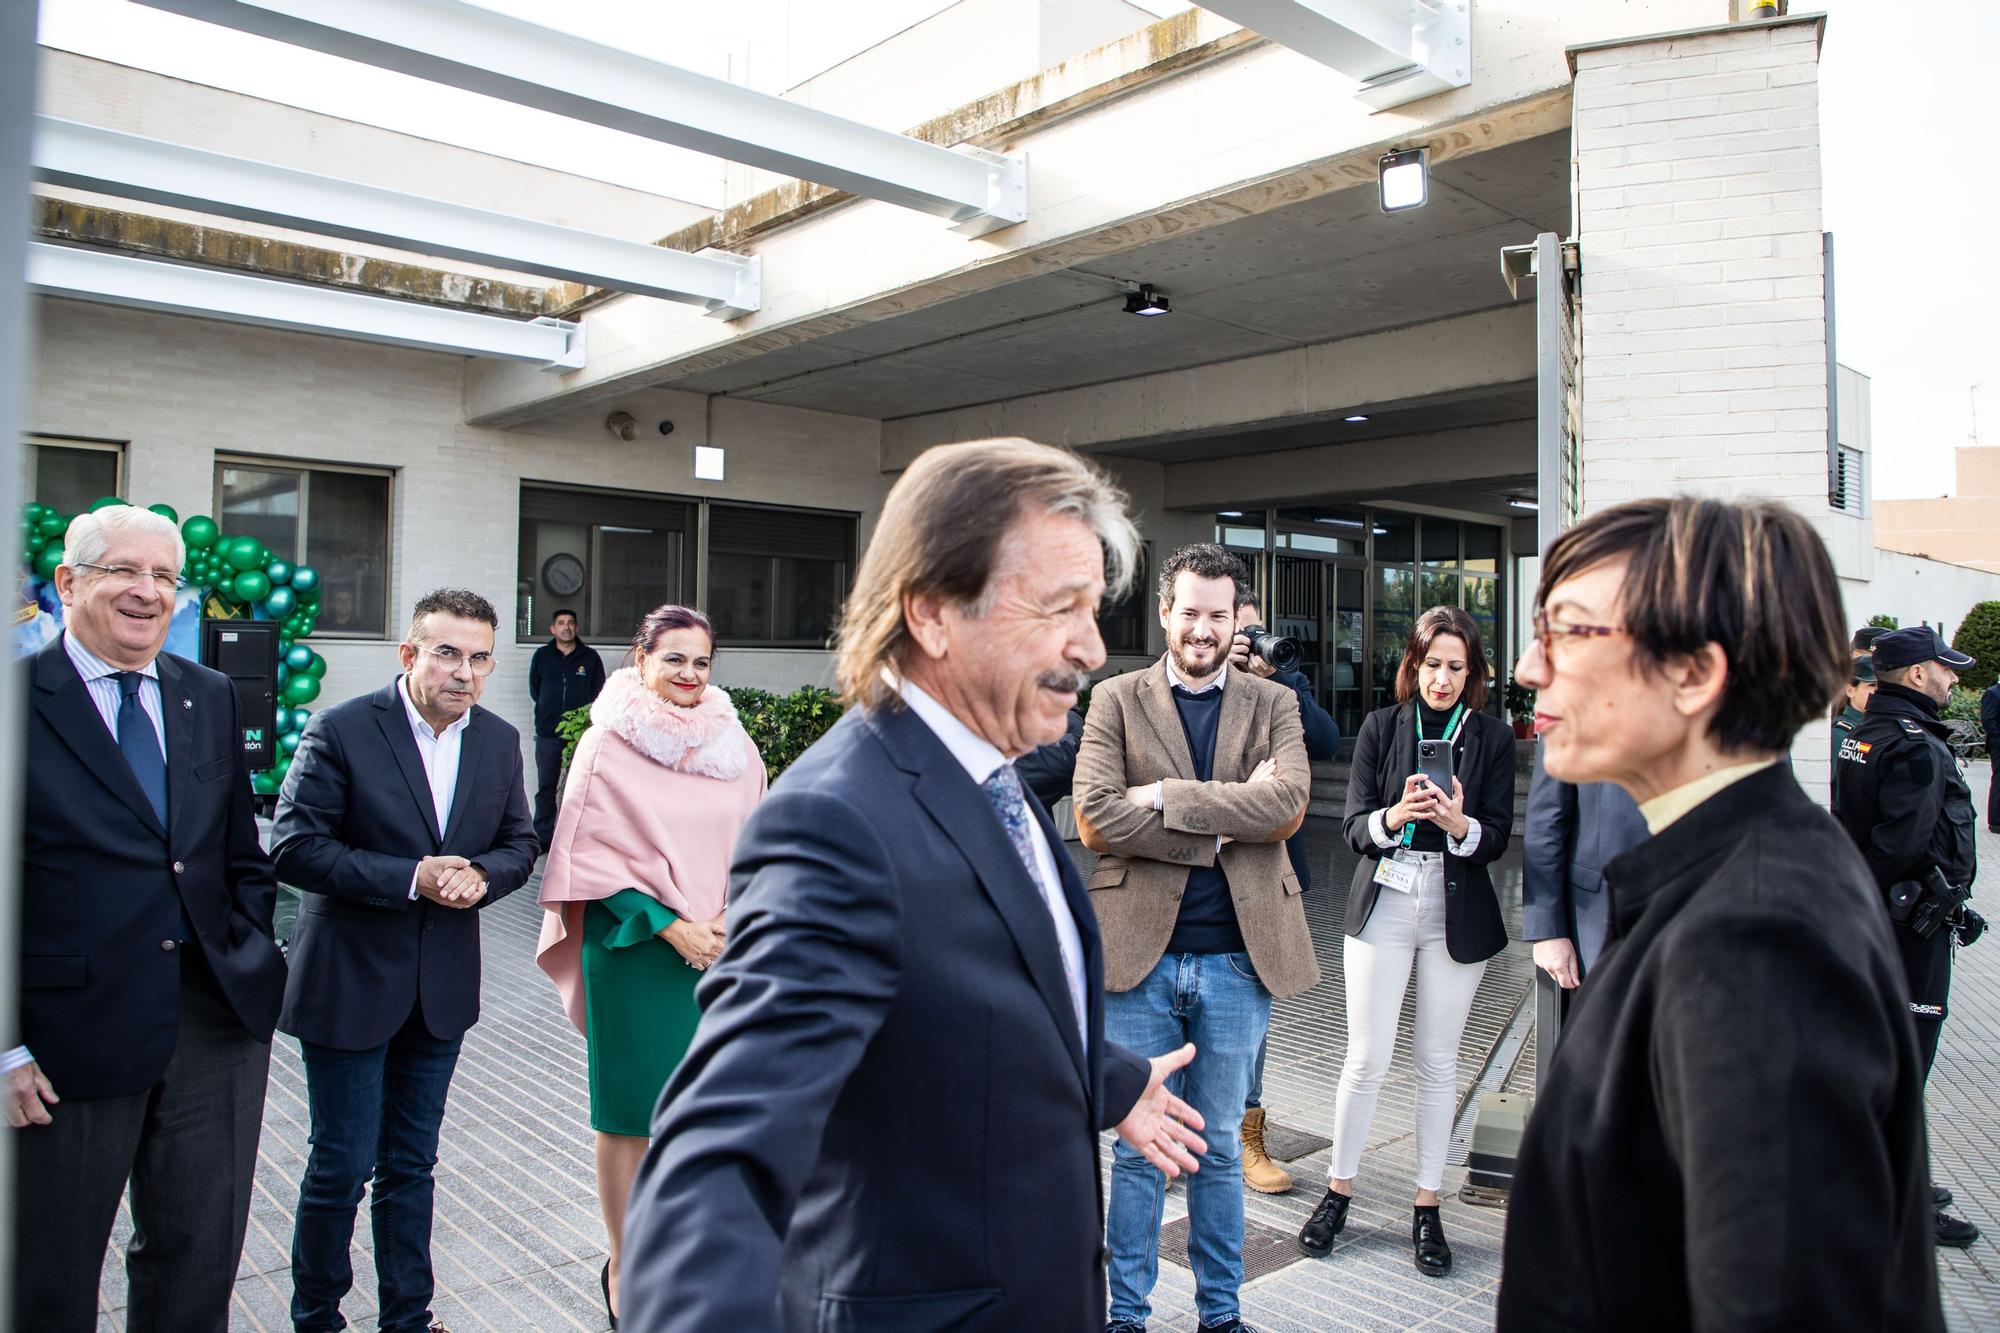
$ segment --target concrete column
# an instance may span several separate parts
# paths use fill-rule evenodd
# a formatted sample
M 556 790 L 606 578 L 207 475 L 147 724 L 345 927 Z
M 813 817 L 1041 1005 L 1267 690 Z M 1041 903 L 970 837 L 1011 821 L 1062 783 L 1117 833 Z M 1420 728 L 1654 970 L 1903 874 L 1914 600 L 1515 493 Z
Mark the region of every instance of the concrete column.
M 1585 511 L 1664 492 L 1782 499 L 1807 515 L 1824 536 L 1832 527 L 1827 495 L 1827 356 L 1823 274 L 1817 63 L 1823 20 L 1814 18 L 1739 25 L 1575 51 L 1574 144 L 1582 270 L 1582 468 Z M 1829 776 L 1826 723 L 1802 732 L 1794 755 L 1800 781 L 1821 796 Z

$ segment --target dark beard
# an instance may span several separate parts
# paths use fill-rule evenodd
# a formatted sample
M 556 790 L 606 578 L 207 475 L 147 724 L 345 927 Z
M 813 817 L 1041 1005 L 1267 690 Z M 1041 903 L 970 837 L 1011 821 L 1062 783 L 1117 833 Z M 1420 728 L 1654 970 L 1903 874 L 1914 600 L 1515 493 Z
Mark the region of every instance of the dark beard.
M 1217 654 L 1214 666 L 1205 673 L 1196 671 L 1184 656 L 1180 642 L 1170 641 L 1168 647 L 1169 657 L 1176 672 L 1182 680 L 1192 684 L 1205 681 L 1218 674 L 1227 660 L 1218 641 L 1216 645 Z

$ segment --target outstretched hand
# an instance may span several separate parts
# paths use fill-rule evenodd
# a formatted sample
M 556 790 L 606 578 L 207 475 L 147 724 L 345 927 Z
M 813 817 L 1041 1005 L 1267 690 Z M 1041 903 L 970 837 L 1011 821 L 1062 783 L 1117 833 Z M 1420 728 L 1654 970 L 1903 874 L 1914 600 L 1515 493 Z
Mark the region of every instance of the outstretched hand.
M 1169 1177 L 1200 1169 L 1194 1155 L 1207 1151 L 1206 1141 L 1196 1132 L 1205 1126 L 1200 1113 L 1164 1087 L 1167 1078 L 1193 1060 L 1196 1048 L 1190 1043 L 1175 1051 L 1151 1059 L 1151 1079 L 1132 1111 L 1116 1126 L 1119 1136 Z

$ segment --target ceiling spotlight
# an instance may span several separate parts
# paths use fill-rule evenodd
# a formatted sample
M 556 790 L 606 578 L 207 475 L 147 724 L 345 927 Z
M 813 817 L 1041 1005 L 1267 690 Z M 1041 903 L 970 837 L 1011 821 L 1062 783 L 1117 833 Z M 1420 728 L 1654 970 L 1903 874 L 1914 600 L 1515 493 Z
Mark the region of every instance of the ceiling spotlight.
M 1538 511 L 1539 506 L 1536 500 L 1525 499 L 1517 497 L 1510 497 L 1507 502 L 1509 507 L 1529 511 Z
M 1348 423 L 1363 423 L 1369 420 L 1369 416 L 1358 414 L 1345 416 L 1344 421 Z
M 1378 161 L 1378 175 L 1380 208 L 1385 214 L 1423 207 L 1427 202 L 1427 148 L 1415 148 L 1385 154 Z
M 1241 511 L 1219 511 L 1218 517 L 1240 519 L 1246 515 Z
M 1167 298 L 1156 293 L 1151 284 L 1141 284 L 1136 292 L 1127 293 L 1124 309 L 1125 313 L 1146 316 L 1155 316 L 1170 313 L 1170 306 Z

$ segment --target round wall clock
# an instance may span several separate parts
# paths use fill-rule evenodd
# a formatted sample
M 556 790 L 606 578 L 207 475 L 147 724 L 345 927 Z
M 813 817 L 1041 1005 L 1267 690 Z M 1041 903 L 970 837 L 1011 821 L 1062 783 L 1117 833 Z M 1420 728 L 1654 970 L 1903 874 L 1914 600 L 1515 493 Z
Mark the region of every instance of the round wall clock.
M 575 555 L 565 552 L 555 554 L 546 560 L 541 569 L 541 580 L 550 592 L 560 597 L 572 597 L 583 588 L 587 571 L 582 561 Z

